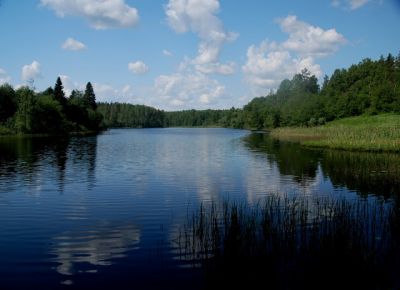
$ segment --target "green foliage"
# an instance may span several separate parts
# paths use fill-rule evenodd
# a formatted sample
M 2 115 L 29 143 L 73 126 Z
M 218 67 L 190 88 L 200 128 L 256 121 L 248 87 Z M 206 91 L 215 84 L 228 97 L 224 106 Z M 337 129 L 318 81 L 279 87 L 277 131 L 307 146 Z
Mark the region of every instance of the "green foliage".
M 54 89 L 50 87 L 40 93 L 36 93 L 31 89 L 27 87 L 22 87 L 16 91 L 8 84 L 0 86 L 0 135 L 20 133 L 21 134 L 64 134 L 69 132 L 96 131 L 101 129 L 102 115 L 96 111 L 95 95 L 92 89 L 90 93 L 91 102 L 88 102 L 83 93 L 79 91 L 73 91 L 70 99 L 67 99 L 63 91 L 63 86 L 60 78 L 57 78 L 56 84 Z
M 164 123 L 164 112 L 147 106 L 141 105 L 136 105 L 120 103 L 99 103 L 97 110 L 103 117 L 103 126 L 108 127 L 121 127 L 144 128 L 148 128 L 163 127 Z
M 0 86 L 0 122 L 5 122 L 6 120 L 14 115 L 17 109 L 17 104 L 15 92 L 13 88 L 8 84 L 4 84 Z
M 58 134 L 64 132 L 66 129 L 65 120 L 60 103 L 55 100 L 50 96 L 46 95 L 38 95 L 32 112 L 32 123 L 30 133 L 42 133 L 44 132 L 52 134 Z
M 171 112 L 165 112 L 165 121 L 164 125 L 167 127 L 220 127 L 243 128 L 243 121 L 242 117 L 241 110 L 233 108 L 229 110 L 190 110 Z

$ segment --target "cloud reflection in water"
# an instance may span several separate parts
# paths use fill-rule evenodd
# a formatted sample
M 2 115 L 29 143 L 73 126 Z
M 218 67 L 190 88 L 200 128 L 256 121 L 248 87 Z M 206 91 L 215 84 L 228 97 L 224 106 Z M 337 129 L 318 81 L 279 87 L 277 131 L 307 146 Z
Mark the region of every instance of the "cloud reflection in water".
M 54 262 L 60 264 L 55 268 L 58 273 L 65 275 L 72 275 L 83 272 L 89 273 L 93 273 L 97 272 L 97 266 L 107 266 L 112 265 L 114 259 L 126 257 L 128 251 L 136 249 L 141 237 L 140 231 L 135 225 L 129 225 L 117 227 L 108 226 L 100 226 L 95 229 L 84 232 L 66 232 L 55 238 L 55 247 L 51 253 L 55 255 Z

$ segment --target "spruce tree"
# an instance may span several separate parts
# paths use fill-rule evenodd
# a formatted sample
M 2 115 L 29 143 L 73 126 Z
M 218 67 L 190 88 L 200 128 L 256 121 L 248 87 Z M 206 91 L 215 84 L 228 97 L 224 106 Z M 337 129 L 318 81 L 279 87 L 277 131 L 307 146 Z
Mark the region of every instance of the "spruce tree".
M 62 106 L 64 108 L 65 108 L 67 101 L 65 94 L 63 90 L 63 86 L 60 77 L 58 77 L 56 81 L 56 83 L 54 89 L 54 99 L 58 101 Z
M 97 107 L 95 94 L 93 88 L 92 84 L 89 81 L 86 86 L 85 92 L 84 94 L 84 98 L 85 102 L 88 106 L 90 108 L 94 110 L 96 110 Z

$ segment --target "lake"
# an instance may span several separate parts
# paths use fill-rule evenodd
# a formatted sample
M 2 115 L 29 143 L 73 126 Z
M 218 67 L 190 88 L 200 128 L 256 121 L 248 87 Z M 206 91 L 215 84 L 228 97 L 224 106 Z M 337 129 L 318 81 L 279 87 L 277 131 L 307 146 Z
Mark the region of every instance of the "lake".
M 266 134 L 242 130 L 169 128 L 165 129 L 113 129 L 96 136 L 60 138 L 41 137 L 29 138 L 0 138 L 0 289 L 83 289 L 106 287 L 120 289 L 201 289 L 202 272 L 189 261 L 181 259 L 176 241 L 180 229 L 192 212 L 202 204 L 227 200 L 240 200 L 252 205 L 271 193 L 351 199 L 388 199 L 400 191 L 400 156 L 395 154 L 378 154 L 308 149 L 297 144 L 273 140 Z

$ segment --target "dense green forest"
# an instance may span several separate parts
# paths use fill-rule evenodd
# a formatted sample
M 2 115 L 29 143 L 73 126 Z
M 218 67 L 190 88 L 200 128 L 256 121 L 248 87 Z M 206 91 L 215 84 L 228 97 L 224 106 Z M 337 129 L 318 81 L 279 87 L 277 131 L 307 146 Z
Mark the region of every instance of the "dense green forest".
M 244 107 L 243 112 L 246 127 L 255 128 L 265 128 L 287 126 L 309 126 L 320 125 L 331 120 L 364 114 L 374 115 L 379 113 L 390 112 L 400 113 L 400 55 L 395 59 L 390 53 L 386 58 L 382 57 L 376 61 L 365 59 L 358 64 L 346 69 L 336 69 L 331 77 L 325 76 L 322 87 L 319 87 L 316 77 L 311 75 L 307 70 L 303 70 L 300 74 L 296 74 L 292 79 L 282 81 L 277 91 L 265 97 L 256 98 Z
M 163 111 L 150 107 L 142 105 L 135 105 L 123 103 L 98 103 L 98 107 L 97 111 L 103 116 L 103 126 L 109 128 L 109 127 L 116 128 L 120 127 L 141 128 L 149 128 L 164 127 L 165 114 Z
M 65 95 L 61 79 L 58 77 L 54 88 L 50 87 L 42 92 L 36 92 L 32 89 L 28 87 L 22 87 L 16 90 L 8 84 L 4 84 L 0 86 L 0 134 L 62 134 L 70 132 L 76 132 L 99 131 L 102 115 L 97 110 L 96 97 L 92 86 L 90 82 L 87 83 L 85 91 L 73 90 L 68 99 Z
M 365 59 L 347 69 L 336 69 L 331 77 L 325 76 L 321 87 L 316 77 L 305 69 L 290 80 L 286 79 L 282 81 L 278 89 L 266 96 L 256 97 L 241 109 L 232 108 L 227 110 L 189 110 L 173 112 L 165 112 L 148 106 L 116 103 L 96 103 L 92 85 L 88 82 L 85 92 L 74 90 L 69 98 L 65 96 L 60 78 L 58 78 L 54 87 L 38 93 L 27 87 L 23 87 L 15 90 L 8 84 L 0 85 L 0 134 L 27 133 L 59 133 L 77 131 L 97 130 L 110 127 L 132 127 L 136 128 L 157 127 L 195 127 L 200 126 L 262 129 L 289 126 L 313 126 L 337 119 L 365 114 L 371 115 L 388 112 L 400 113 L 400 56 L 394 57 L 390 54 L 386 57 L 382 57 L 378 60 Z
M 171 112 L 166 112 L 164 126 L 167 127 L 181 127 L 179 126 L 188 127 L 220 127 L 239 128 L 243 128 L 244 124 L 242 116 L 242 111 L 243 110 L 239 109 L 232 108 L 228 110 L 190 110 Z

